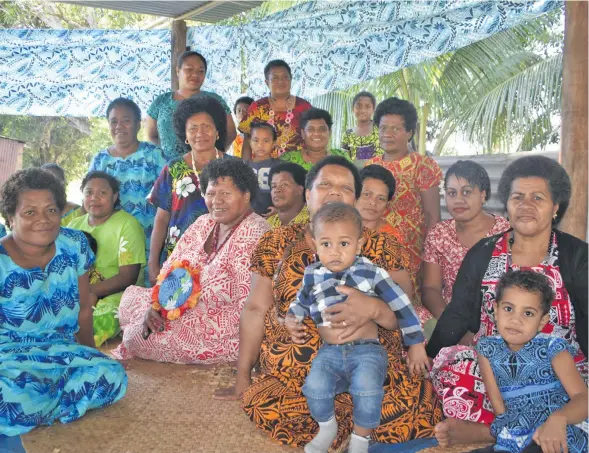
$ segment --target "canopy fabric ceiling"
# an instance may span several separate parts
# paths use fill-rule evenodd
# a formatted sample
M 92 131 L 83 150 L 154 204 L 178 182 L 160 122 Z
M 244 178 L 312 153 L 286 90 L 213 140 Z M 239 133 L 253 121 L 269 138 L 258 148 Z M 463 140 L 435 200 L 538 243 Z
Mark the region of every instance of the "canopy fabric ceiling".
M 268 94 L 262 69 L 270 59 L 283 58 L 293 69 L 293 93 L 309 99 L 333 90 L 342 89 L 426 60 L 473 43 L 561 6 L 562 2 L 548 0 L 508 1 L 454 0 L 431 2 L 356 2 L 328 1 L 308 2 L 252 23 L 240 26 L 205 26 L 188 29 L 187 43 L 207 57 L 208 69 L 204 90 L 216 91 L 231 105 L 240 94 L 243 81 L 249 87 L 248 94 L 255 98 Z M 119 96 L 131 97 L 145 112 L 154 97 L 170 88 L 170 30 L 0 30 L 0 114 L 41 115 L 102 116 L 111 100 Z

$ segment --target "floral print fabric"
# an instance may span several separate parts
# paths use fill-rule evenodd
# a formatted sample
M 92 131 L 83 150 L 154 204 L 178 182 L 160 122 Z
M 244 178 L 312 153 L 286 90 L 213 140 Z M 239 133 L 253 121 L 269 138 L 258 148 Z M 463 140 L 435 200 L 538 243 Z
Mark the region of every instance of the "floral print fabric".
M 238 127 L 239 131 L 249 135 L 251 131 L 251 123 L 254 121 L 261 121 L 268 122 L 274 125 L 277 131 L 278 137 L 277 142 L 271 157 L 276 158 L 286 152 L 291 151 L 302 145 L 302 138 L 300 132 L 300 118 L 303 112 L 307 111 L 312 107 L 310 103 L 300 97 L 295 97 L 295 105 L 289 117 L 288 112 L 276 112 L 272 114 L 269 97 L 263 97 L 250 105 L 246 119 L 241 122 Z

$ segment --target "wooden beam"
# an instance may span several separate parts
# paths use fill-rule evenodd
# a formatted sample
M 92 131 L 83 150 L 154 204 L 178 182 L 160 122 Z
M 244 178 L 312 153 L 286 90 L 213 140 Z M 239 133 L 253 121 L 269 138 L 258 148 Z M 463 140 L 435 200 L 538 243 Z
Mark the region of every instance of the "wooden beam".
M 187 31 L 186 22 L 182 20 L 174 20 L 171 25 L 171 88 L 173 92 L 179 88 L 178 79 L 176 69 L 178 58 L 186 49 L 187 35 Z
M 565 1 L 565 20 L 563 65 L 561 129 L 561 162 L 571 178 L 572 186 L 572 195 L 568 210 L 561 224 L 562 230 L 583 240 L 587 240 L 588 226 L 588 121 L 588 54 L 587 50 L 588 36 L 588 20 L 589 4 L 584 1 Z

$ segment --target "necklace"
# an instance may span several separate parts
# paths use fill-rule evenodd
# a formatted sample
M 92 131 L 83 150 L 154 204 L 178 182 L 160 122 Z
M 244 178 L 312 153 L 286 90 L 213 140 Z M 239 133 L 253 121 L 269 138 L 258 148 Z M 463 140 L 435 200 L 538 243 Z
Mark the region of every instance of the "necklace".
M 283 154 L 286 150 L 286 147 L 290 138 L 290 134 L 289 134 L 291 127 L 291 123 L 294 117 L 293 110 L 295 106 L 296 102 L 290 94 L 286 101 L 287 110 L 283 127 L 282 128 L 282 133 L 280 133 L 277 142 L 277 146 L 280 150 L 279 155 Z M 276 127 L 275 110 L 273 104 L 275 102 L 275 98 L 269 97 L 269 102 L 270 106 L 268 123 L 275 127 L 278 130 Z
M 233 226 L 221 244 L 219 244 L 220 224 L 216 223 L 215 227 L 213 229 L 213 234 L 211 248 L 211 252 L 205 260 L 204 264 L 207 265 L 211 263 L 215 258 L 230 238 L 235 231 L 246 218 L 250 215 L 252 211 L 248 209 L 244 214 L 242 218 Z
M 554 231 L 552 231 L 550 237 L 549 242 L 545 256 L 543 260 L 539 265 L 543 267 L 549 265 L 552 254 L 553 256 Z M 511 270 L 513 265 L 512 256 L 512 247 L 515 241 L 514 238 L 514 234 L 513 229 L 509 235 L 508 244 L 507 265 L 507 269 Z
M 201 172 L 197 170 L 194 155 L 194 151 L 191 150 L 190 154 L 191 154 L 192 167 L 194 171 L 195 175 L 199 175 L 200 173 Z M 211 160 L 215 160 L 219 158 L 219 152 L 216 148 L 215 151 L 215 157 Z

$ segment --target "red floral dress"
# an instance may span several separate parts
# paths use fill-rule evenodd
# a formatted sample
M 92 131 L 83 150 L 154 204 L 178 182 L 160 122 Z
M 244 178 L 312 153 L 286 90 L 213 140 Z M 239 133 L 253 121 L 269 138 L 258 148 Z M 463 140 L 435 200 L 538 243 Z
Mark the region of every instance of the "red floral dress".
M 532 267 L 522 267 L 512 264 L 508 241 L 510 232 L 498 239 L 486 272 L 483 278 L 481 288 L 483 295 L 480 328 L 474 339 L 475 345 L 480 338 L 498 334 L 496 327 L 493 306 L 495 299 L 495 289 L 501 277 L 509 270 L 531 270 L 542 273 L 549 278 L 556 295 L 551 307 L 549 320 L 542 332 L 565 339 L 577 352 L 573 358 L 582 376 L 587 380 L 587 359 L 581 350 L 577 341 L 574 310 L 560 272 L 558 257 L 558 246 L 553 232 L 545 260 L 539 265 Z M 437 395 L 443 403 L 445 417 L 489 424 L 494 420 L 494 414 L 490 403 L 486 396 L 486 390 L 480 374 L 475 348 L 464 346 L 454 346 L 442 349 L 436 357 L 431 375 Z
M 307 111 L 312 107 L 310 103 L 300 97 L 295 97 L 295 105 L 291 112 L 272 112 L 269 97 L 264 97 L 251 104 L 248 110 L 246 119 L 241 122 L 238 127 L 239 131 L 245 134 L 250 134 L 252 121 L 262 121 L 271 123 L 275 126 L 278 135 L 277 142 L 271 157 L 277 158 L 286 152 L 295 150 L 303 144 L 302 138 L 300 132 L 300 118 L 303 112 Z
M 450 302 L 452 295 L 452 291 L 457 274 L 464 258 L 469 249 L 463 246 L 458 239 L 456 231 L 456 222 L 453 218 L 439 222 L 431 229 L 426 238 L 423 256 L 423 261 L 426 262 L 440 265 L 442 273 L 442 280 L 443 284 L 442 295 L 443 299 L 446 304 Z M 495 216 L 495 221 L 491 229 L 487 232 L 486 237 L 493 236 L 509 229 L 511 224 L 503 217 L 499 216 Z

